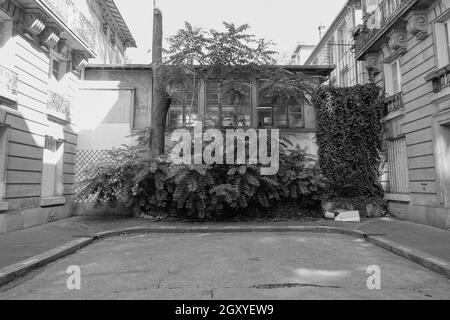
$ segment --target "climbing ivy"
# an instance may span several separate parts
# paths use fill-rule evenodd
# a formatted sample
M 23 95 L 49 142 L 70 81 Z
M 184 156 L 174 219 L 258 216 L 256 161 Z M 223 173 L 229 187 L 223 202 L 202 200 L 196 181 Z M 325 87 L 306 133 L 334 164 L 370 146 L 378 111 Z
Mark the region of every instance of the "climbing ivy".
M 330 193 L 335 197 L 381 196 L 383 192 L 380 182 L 381 169 L 380 171 L 382 140 L 382 122 L 384 102 L 380 95 L 380 88 L 373 84 L 362 85 L 347 88 L 325 87 L 320 88 L 313 99 L 317 109 L 318 123 L 317 141 L 319 146 L 319 165 L 324 175 L 330 181 Z

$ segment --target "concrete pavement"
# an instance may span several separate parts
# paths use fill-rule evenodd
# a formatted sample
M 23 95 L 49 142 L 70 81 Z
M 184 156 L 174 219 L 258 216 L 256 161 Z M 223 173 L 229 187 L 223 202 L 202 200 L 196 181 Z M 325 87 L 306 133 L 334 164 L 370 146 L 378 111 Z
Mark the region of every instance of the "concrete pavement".
M 449 252 L 447 248 L 449 232 L 405 222 L 386 219 L 371 219 L 358 224 L 348 223 L 337 223 L 327 220 L 304 223 L 293 223 L 285 222 L 266 224 L 231 223 L 227 224 L 207 223 L 203 224 L 193 223 L 154 223 L 144 219 L 76 217 L 70 219 L 47 225 L 0 236 L 0 260 L 6 267 L 0 268 L 0 286 L 24 275 L 35 269 L 46 265 L 70 254 L 74 253 L 97 240 L 108 238 L 123 234 L 174 233 L 234 233 L 257 232 L 263 233 L 276 232 L 295 232 L 300 233 L 309 232 L 332 233 L 343 234 L 365 240 L 409 260 L 417 263 L 450 279 L 450 263 L 447 259 Z
M 89 217 L 74 217 L 68 219 L 7 234 L 0 235 L 0 268 L 16 263 L 57 247 L 79 238 L 93 236 L 100 232 L 138 227 L 152 227 L 167 226 L 176 227 L 209 226 L 213 227 L 248 226 L 250 223 L 206 223 L 202 224 L 186 223 L 155 223 L 145 219 L 123 218 Z M 329 226 L 361 231 L 375 235 L 379 235 L 379 238 L 389 240 L 450 262 L 450 232 L 430 227 L 397 220 L 385 219 L 370 219 L 359 223 L 337 223 L 333 221 L 323 220 L 315 222 L 300 223 L 296 222 L 262 223 L 254 223 L 250 225 L 261 226 L 269 225 L 277 227 L 288 226 Z
M 208 300 L 249 299 L 253 300 L 280 299 L 450 299 L 450 281 L 418 265 L 377 247 L 360 239 L 333 234 L 299 233 L 274 233 L 206 234 L 162 234 L 132 235 L 110 238 L 93 244 L 48 266 L 38 269 L 0 289 L 0 299 L 193 299 Z M 67 267 L 76 265 L 81 269 L 81 290 L 68 290 L 66 284 L 68 278 Z M 369 266 L 379 266 L 381 273 L 381 290 L 371 290 L 367 289 L 368 270 Z

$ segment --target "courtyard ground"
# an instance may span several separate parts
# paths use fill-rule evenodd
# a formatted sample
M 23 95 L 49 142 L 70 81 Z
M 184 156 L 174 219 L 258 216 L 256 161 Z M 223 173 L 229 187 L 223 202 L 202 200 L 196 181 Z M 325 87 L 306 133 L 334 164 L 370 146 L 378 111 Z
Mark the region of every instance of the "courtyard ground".
M 450 262 L 450 232 L 422 225 L 390 219 L 371 219 L 358 223 L 338 223 L 333 221 L 325 220 L 314 222 L 292 223 L 293 222 L 265 223 L 258 224 L 240 223 L 225 224 L 211 223 L 198 224 L 192 223 L 156 223 L 143 219 L 109 217 L 85 217 L 81 216 L 59 221 L 6 234 L 0 235 L 0 268 L 14 264 L 62 245 L 81 237 L 91 237 L 100 232 L 138 227 L 156 227 L 165 226 L 176 227 L 209 226 L 213 227 L 244 226 L 254 225 L 259 226 L 275 226 L 279 227 L 288 226 L 328 226 L 358 230 L 377 236 L 382 239 L 390 240 L 407 247 L 418 250 L 430 255 Z
M 450 299 L 450 281 L 418 265 L 377 247 L 362 240 L 343 235 L 307 233 L 253 233 L 231 234 L 214 233 L 210 234 L 154 234 L 114 237 L 98 242 L 43 268 L 38 269 L 0 289 L 0 299 L 198 299 L 203 300 L 258 299 Z M 68 267 L 73 265 L 81 267 L 81 290 L 67 290 L 66 282 L 69 276 L 66 272 Z M 369 266 L 378 266 L 381 271 L 381 290 L 369 290 L 367 286 Z

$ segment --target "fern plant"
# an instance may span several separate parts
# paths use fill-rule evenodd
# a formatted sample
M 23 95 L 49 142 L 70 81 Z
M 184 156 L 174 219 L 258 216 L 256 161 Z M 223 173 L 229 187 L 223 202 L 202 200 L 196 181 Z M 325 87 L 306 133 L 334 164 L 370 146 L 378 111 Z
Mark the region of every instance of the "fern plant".
M 96 195 L 97 205 L 109 204 L 113 205 L 122 204 L 131 208 L 135 214 L 149 213 L 153 210 L 175 211 L 178 215 L 204 219 L 225 216 L 248 215 L 254 212 L 270 212 L 270 208 L 281 202 L 294 201 L 306 203 L 319 199 L 326 187 L 327 181 L 321 174 L 314 159 L 299 148 L 294 148 L 288 139 L 280 138 L 280 170 L 275 176 L 260 176 L 260 166 L 247 164 L 241 165 L 174 165 L 165 155 L 152 160 L 148 157 L 149 147 L 139 145 L 118 150 L 110 154 L 111 161 L 93 168 L 91 178 L 85 181 L 83 193 Z M 137 140 L 145 143 L 146 139 L 142 138 Z

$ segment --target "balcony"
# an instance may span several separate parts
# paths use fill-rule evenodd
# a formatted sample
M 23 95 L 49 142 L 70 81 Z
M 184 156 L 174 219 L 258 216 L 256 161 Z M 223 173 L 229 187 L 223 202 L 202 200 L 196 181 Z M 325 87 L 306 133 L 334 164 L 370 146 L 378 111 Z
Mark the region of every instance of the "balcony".
M 73 32 L 87 45 L 93 50 L 95 50 L 96 44 L 95 35 L 96 37 L 96 31 L 95 27 L 86 17 L 76 6 L 71 0 L 38 0 L 53 13 Z
M 48 96 L 47 107 L 48 115 L 65 121 L 69 121 L 71 109 L 71 101 L 68 99 L 54 92 L 50 91 L 48 92 Z
M 355 48 L 357 59 L 372 46 L 375 42 L 378 39 L 385 33 L 396 20 L 396 18 L 402 15 L 419 0 L 383 0 L 375 10 L 365 16 L 363 25 L 355 37 Z
M 401 92 L 394 95 L 390 96 L 385 99 L 385 116 L 387 116 L 393 113 L 402 109 L 403 107 L 403 93 Z
M 14 72 L 5 67 L 0 65 L 0 102 L 13 102 L 17 101 L 17 93 L 18 75 Z
M 432 81 L 433 89 L 433 93 L 437 93 L 441 92 L 444 88 L 450 87 L 450 65 L 449 65 L 435 72 L 433 72 L 426 76 L 425 79 L 427 81 Z

